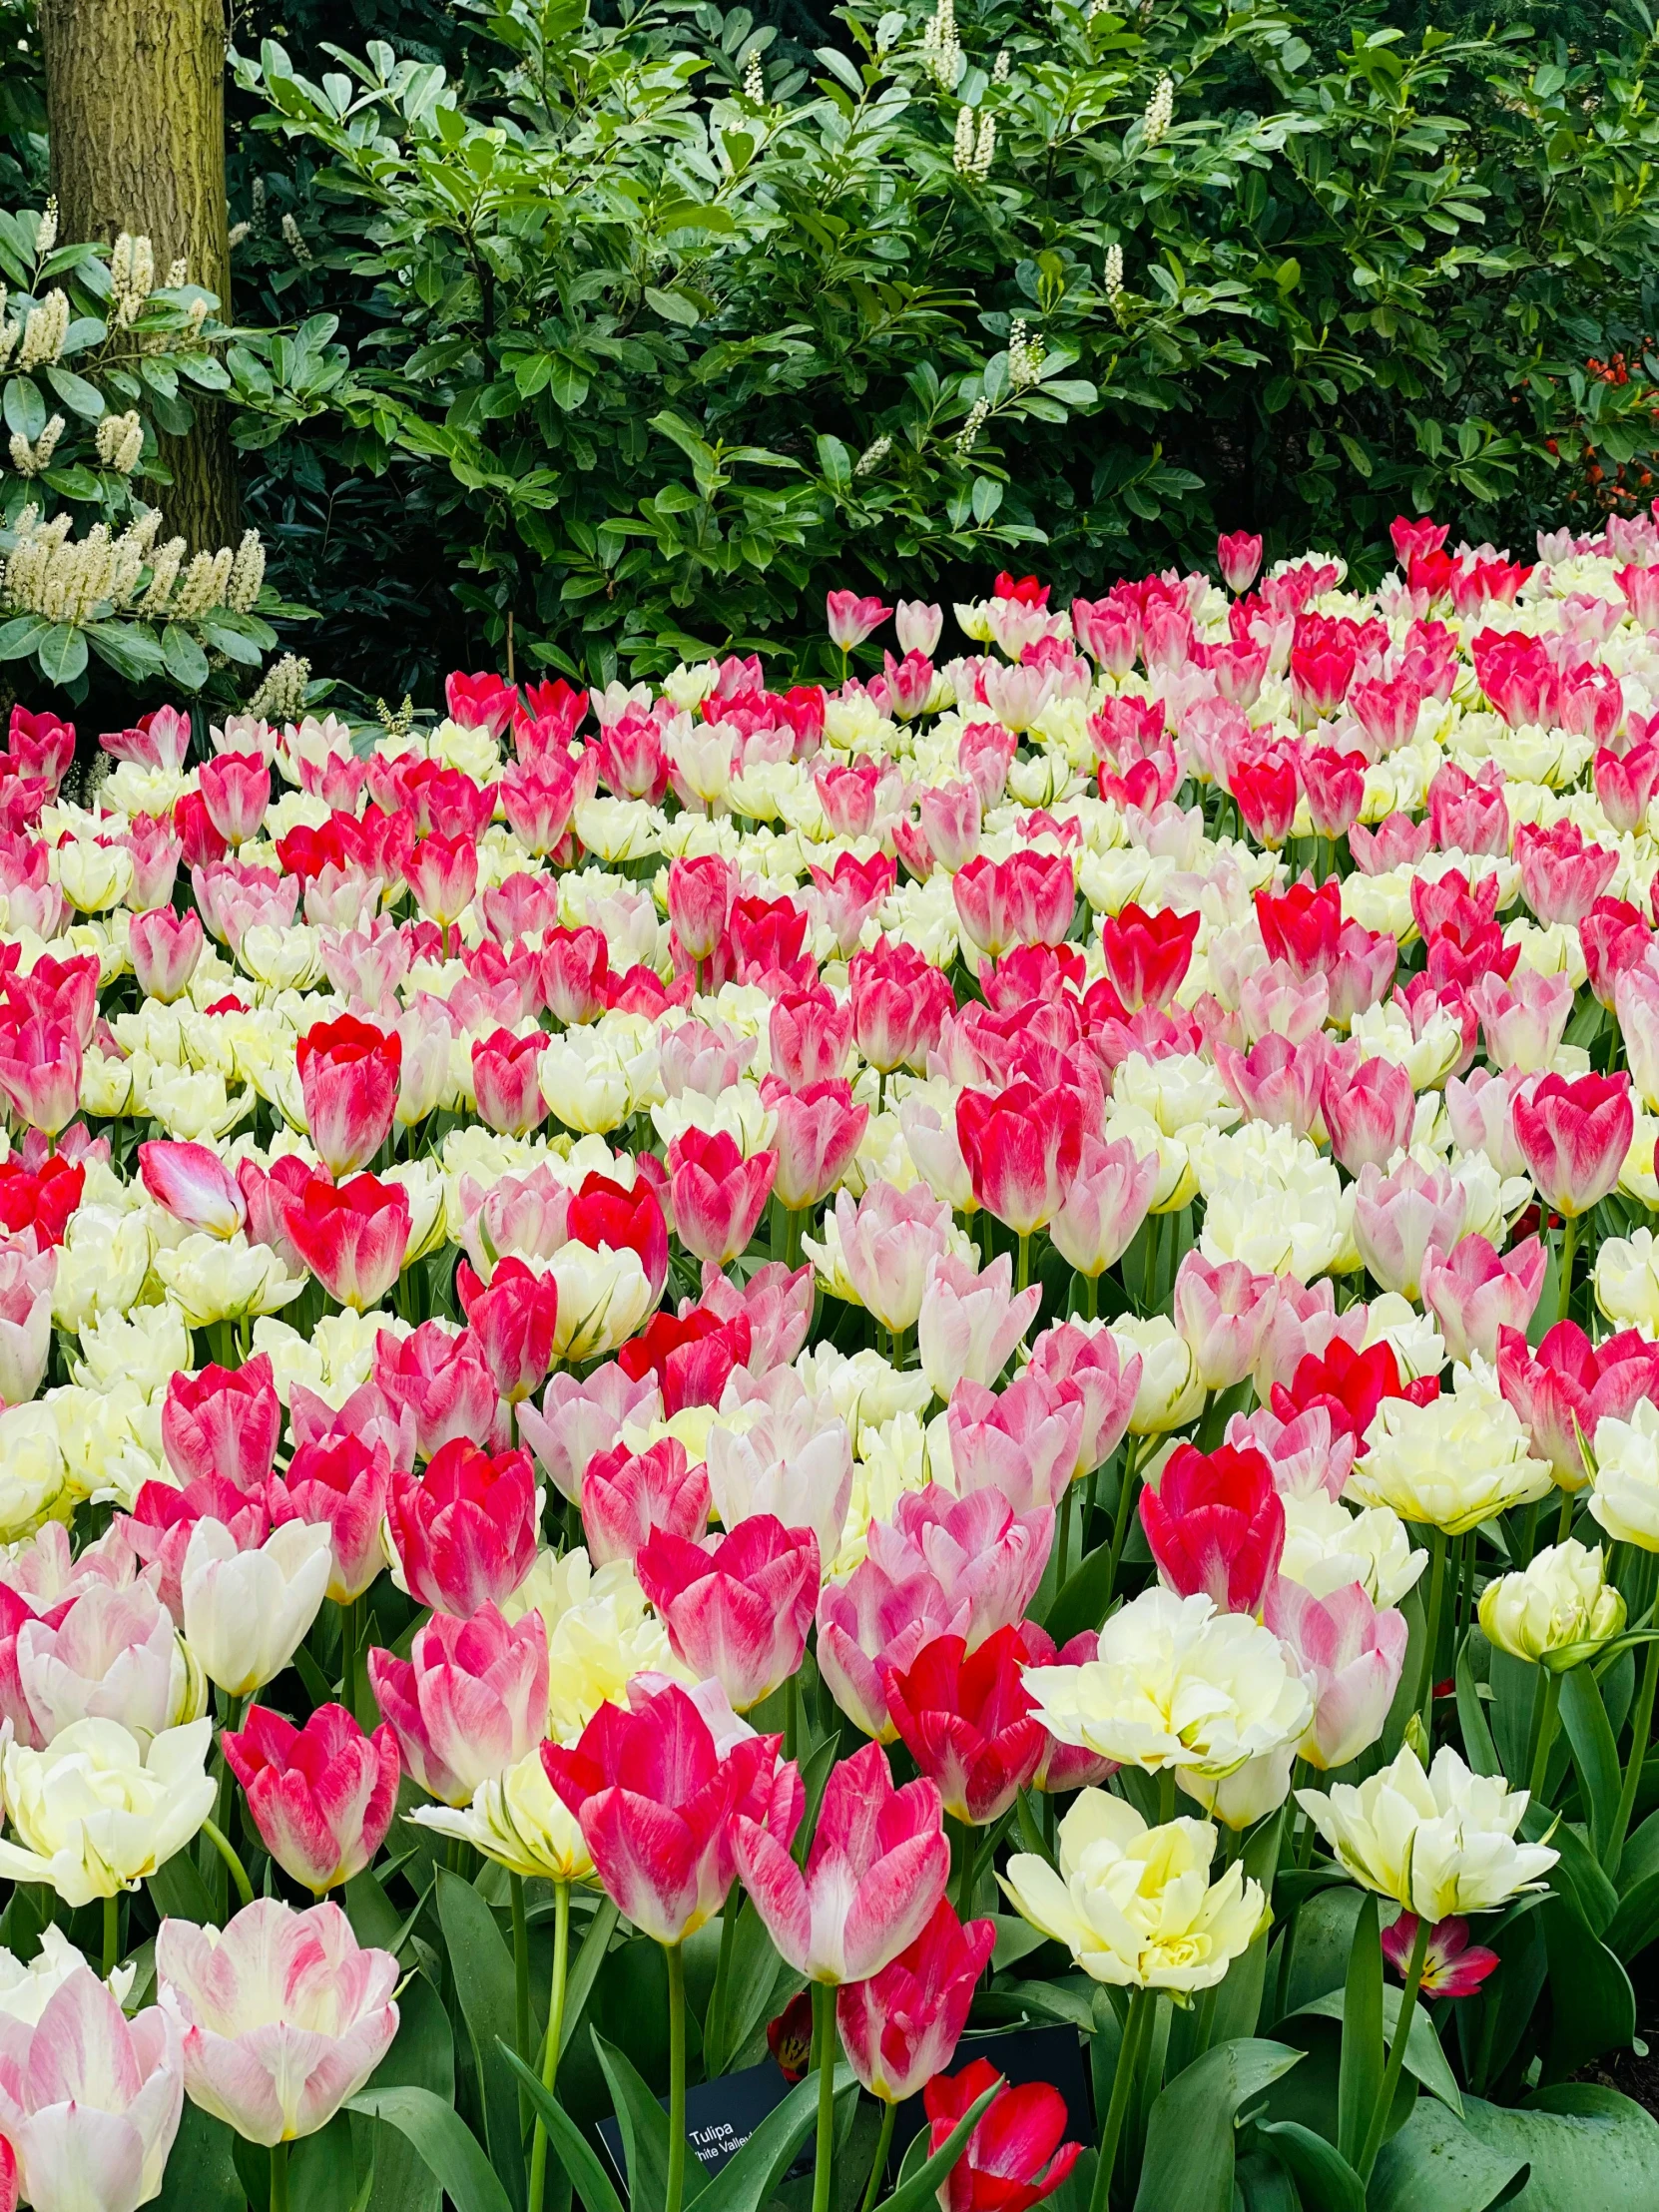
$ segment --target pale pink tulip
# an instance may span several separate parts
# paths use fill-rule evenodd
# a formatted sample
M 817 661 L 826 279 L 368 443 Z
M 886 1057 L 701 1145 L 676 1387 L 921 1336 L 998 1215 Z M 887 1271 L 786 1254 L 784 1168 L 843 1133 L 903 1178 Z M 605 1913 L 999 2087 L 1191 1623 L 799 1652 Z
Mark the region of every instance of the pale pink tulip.
M 135 977 L 144 996 L 169 1004 L 183 995 L 197 966 L 204 948 L 205 934 L 199 913 L 177 914 L 171 906 L 160 905 L 147 912 L 134 914 L 129 925 L 128 939 Z
M 1225 1441 L 1238 1450 L 1256 1449 L 1268 1460 L 1277 1491 L 1283 1496 L 1306 1498 L 1323 1493 L 1337 1500 L 1341 1497 L 1356 1456 L 1357 1440 L 1352 1432 L 1336 1433 L 1328 1406 L 1314 1405 L 1287 1423 L 1265 1405 L 1248 1415 L 1234 1414 L 1228 1422 Z
M 1361 1584 L 1352 1584 L 1321 1599 L 1281 1575 L 1269 1586 L 1264 1613 L 1265 1625 L 1282 1638 L 1315 1693 L 1315 1712 L 1299 1752 L 1310 1764 L 1326 1772 L 1346 1765 L 1380 1738 L 1403 1667 L 1408 1637 L 1405 1618 L 1396 1608 L 1377 1609 Z
M 1436 1318 L 1450 1360 L 1467 1363 L 1475 1352 L 1485 1361 L 1495 1360 L 1500 1330 L 1507 1328 L 1524 1332 L 1541 1297 L 1547 1258 L 1539 1238 L 1533 1235 L 1500 1256 L 1484 1236 L 1472 1234 L 1462 1237 L 1446 1259 L 1432 1245 L 1425 1254 L 1421 1270 L 1421 1298 Z
M 1242 1262 L 1209 1263 L 1196 1248 L 1189 1250 L 1178 1268 L 1172 1296 L 1172 1317 L 1179 1333 L 1190 1348 L 1207 1391 L 1228 1390 L 1250 1374 L 1258 1363 L 1279 1302 L 1280 1285 L 1277 1276 L 1256 1274 Z
M 1327 1064 L 1322 1095 L 1322 1116 L 1330 1137 L 1333 1156 L 1355 1177 L 1368 1164 L 1384 1170 L 1394 1154 L 1409 1144 L 1416 1102 L 1408 1073 L 1399 1064 L 1377 1057 L 1363 1062 L 1350 1073 L 1334 1054 Z
M 33 1233 L 26 1231 L 19 1237 L 0 1240 L 0 1404 L 17 1405 L 32 1398 L 42 1382 L 50 1356 L 53 1294 L 58 1268 L 57 1249 L 36 1250 Z
M 1364 1167 L 1355 1188 L 1354 1240 L 1369 1271 L 1383 1290 L 1417 1298 L 1423 1258 L 1430 1246 L 1449 1254 L 1461 1233 L 1468 1195 L 1445 1168 L 1428 1169 L 1408 1156 L 1386 1177 L 1375 1166 Z
M 359 2090 L 385 2055 L 397 2030 L 399 1961 L 385 1950 L 360 1946 L 342 1910 L 325 1902 L 298 1913 L 276 1898 L 260 1898 L 242 1909 L 222 1930 L 173 1919 L 164 1920 L 156 1939 L 156 1973 L 162 2003 L 182 2030 L 185 2079 L 193 2102 L 256 2144 L 276 2145 L 315 2134 Z
M 1038 1285 L 1012 1296 L 1012 1259 L 1001 1254 L 981 1273 L 966 1259 L 948 1253 L 929 1261 L 917 1323 L 917 1352 L 920 1366 L 940 1400 L 946 1400 L 964 1377 L 981 1385 L 994 1384 L 1039 1308 L 1042 1294 Z
M 379 1710 L 392 1727 L 408 1774 L 430 1795 L 451 1806 L 468 1805 L 478 1785 L 499 1775 L 527 1754 L 546 1731 L 549 1662 L 545 1626 L 535 1609 L 510 1626 L 492 1604 L 485 1604 L 466 1622 L 447 1614 L 436 1614 L 414 1634 L 408 1661 L 376 1647 L 367 1657 L 369 1679 Z
M 649 1371 L 639 1380 L 630 1379 L 616 1361 L 607 1361 L 581 1382 L 564 1371 L 552 1375 L 539 1407 L 527 1399 L 516 1408 L 519 1434 L 562 1497 L 575 1503 L 581 1500 L 583 1479 L 593 1458 L 614 1442 L 624 1424 L 647 1427 L 662 1409 L 656 1375 Z
M 1519 966 L 1506 984 L 1491 970 L 1475 979 L 1466 996 L 1481 1020 L 1487 1056 L 1498 1069 L 1528 1073 L 1544 1071 L 1553 1063 L 1572 1010 L 1574 995 L 1571 977 L 1564 970 L 1547 975 Z
M 835 1415 L 831 1400 L 801 1394 L 786 1406 L 769 1406 L 740 1430 L 717 1423 L 708 1435 L 707 1487 L 720 1521 L 728 1531 L 756 1515 L 769 1514 L 787 1527 L 812 1529 L 823 1561 L 831 1560 L 839 1549 L 852 1486 L 852 1447 L 846 1424 Z
M 45 1746 L 74 1722 L 91 1717 L 119 1721 L 141 1744 L 194 1715 L 186 1711 L 191 1675 L 169 1612 L 148 1584 L 139 1581 L 123 1588 L 98 1584 L 74 1601 L 63 1615 L 24 1621 L 16 1633 L 16 1674 L 40 1743 Z
M 1140 1153 L 1126 1138 L 1107 1143 L 1085 1133 L 1079 1170 L 1048 1226 L 1053 1245 L 1079 1274 L 1096 1280 L 1122 1256 L 1143 1224 L 1157 1190 L 1160 1169 L 1156 1152 Z
M 954 1486 L 961 1496 L 986 1489 L 999 1493 L 1017 1513 L 1056 1507 L 1070 1484 L 1078 1462 L 1084 1417 L 1082 1403 L 1056 1401 L 1036 1376 L 1017 1379 L 999 1396 L 968 1379 L 957 1384 L 947 1410 L 946 1427 Z
M 1107 1460 L 1124 1435 L 1138 1392 L 1144 1361 L 1138 1352 L 1123 1358 L 1118 1342 L 1104 1326 L 1091 1331 L 1069 1321 L 1050 1328 L 1036 1340 L 1025 1374 L 1039 1382 L 1053 1404 L 1079 1404 L 1083 1414 L 1074 1479 L 1091 1472 Z
M 130 2212 L 159 2195 L 182 2113 L 185 2079 L 179 2028 L 165 2009 L 152 2004 L 128 2022 L 114 1993 L 89 1966 L 74 1965 L 34 2022 L 0 2011 L 0 2137 L 15 2154 L 13 2197 L 20 2192 L 38 2212 Z
M 930 1264 L 949 1251 L 950 1207 L 919 1184 L 901 1192 L 885 1182 L 876 1182 L 856 1201 L 844 1190 L 836 1195 L 834 1218 L 847 1276 L 861 1303 L 890 1331 L 908 1330 L 918 1319 Z
M 188 1229 L 229 1239 L 248 1222 L 248 1204 L 236 1176 L 214 1148 L 198 1142 L 152 1140 L 138 1146 L 140 1177 L 147 1192 L 161 1208 Z

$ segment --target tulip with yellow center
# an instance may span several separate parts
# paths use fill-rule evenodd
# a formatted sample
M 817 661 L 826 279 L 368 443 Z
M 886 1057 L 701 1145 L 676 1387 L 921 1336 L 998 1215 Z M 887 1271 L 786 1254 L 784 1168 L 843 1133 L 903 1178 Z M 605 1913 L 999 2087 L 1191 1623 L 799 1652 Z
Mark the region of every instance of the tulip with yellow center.
M 1498 1394 L 1490 1369 L 1479 1373 L 1461 1366 L 1454 1371 L 1454 1389 L 1420 1406 L 1403 1397 L 1384 1398 L 1367 1432 L 1368 1449 L 1349 1478 L 1344 1495 L 1359 1505 L 1391 1507 L 1403 1520 L 1424 1523 L 1448 1536 L 1457 1536 L 1515 1505 L 1541 1500 L 1554 1487 L 1548 1463 L 1530 1457 L 1527 1436 L 1512 1406 Z
M 465 1842 L 521 1880 L 540 1879 L 563 1884 L 591 1882 L 594 1867 L 579 1826 L 548 1781 L 538 1744 L 523 1758 L 500 1774 L 480 1783 L 469 1806 L 457 1809 L 438 1805 L 422 1806 L 406 1815 L 411 1822 Z
M 1059 1869 L 1034 1854 L 1017 1854 L 1009 1860 L 1002 1886 L 1022 1917 L 1049 1937 L 1064 1943 L 1089 1977 L 1109 1985 L 1168 1991 L 1180 2001 L 1221 1981 L 1233 1959 L 1248 1949 L 1269 1912 L 1261 1889 L 1236 1859 L 1213 1884 L 1209 1878 L 1218 1833 L 1210 1824 L 1186 1817 L 1151 1828 L 1128 1802 L 1092 1787 L 1081 1792 L 1058 1828 Z
M 91 1718 L 70 1724 L 44 1752 L 9 1743 L 0 1762 L 0 1785 L 15 1840 L 0 1840 L 0 1876 L 16 1882 L 49 1884 L 71 1910 L 110 1897 L 152 1875 L 196 1836 L 212 1811 L 218 1786 L 204 1771 L 214 1732 L 208 1718 L 163 1731 L 144 1746 L 118 1721 Z

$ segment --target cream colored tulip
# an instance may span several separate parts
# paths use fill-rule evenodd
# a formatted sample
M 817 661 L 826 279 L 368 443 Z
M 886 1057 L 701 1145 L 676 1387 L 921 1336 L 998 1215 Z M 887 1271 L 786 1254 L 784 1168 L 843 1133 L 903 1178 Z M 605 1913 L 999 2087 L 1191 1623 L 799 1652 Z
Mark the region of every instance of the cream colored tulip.
M 1247 1761 L 1300 1740 L 1314 1712 L 1312 1692 L 1291 1664 L 1281 1640 L 1247 1615 L 1219 1613 L 1204 1594 L 1184 1598 L 1155 1586 L 1111 1616 L 1101 1631 L 1097 1659 L 1079 1665 L 1029 1668 L 1022 1677 L 1043 1723 L 1059 1741 L 1153 1773 L 1184 1768 L 1217 1780 L 1242 1768 Z
M 1649 1339 L 1659 1338 L 1659 1243 L 1650 1229 L 1642 1228 L 1627 1239 L 1608 1238 L 1596 1253 L 1593 1280 L 1597 1307 L 1615 1329 L 1633 1328 Z
M 1142 1362 L 1140 1382 L 1128 1425 L 1133 1436 L 1161 1435 L 1184 1426 L 1201 1412 L 1207 1393 L 1195 1354 L 1167 1315 L 1142 1319 L 1124 1315 L 1110 1325 L 1122 1362 L 1138 1353 Z
M 1544 1665 L 1554 1672 L 1562 1672 L 1588 1658 L 1623 1629 L 1626 1611 L 1624 1597 L 1605 1580 L 1605 1564 L 1600 1544 L 1590 1548 L 1571 1538 L 1538 1552 L 1525 1569 L 1490 1579 L 1481 1594 L 1478 1609 L 1479 1624 L 1488 1641 L 1512 1656 Z
M 1538 1888 L 1560 1855 L 1548 1847 L 1514 1841 L 1530 1797 L 1500 1779 L 1475 1776 L 1450 1746 L 1441 1747 L 1426 1774 L 1415 1751 L 1406 1744 L 1391 1763 L 1360 1786 L 1337 1784 L 1327 1793 L 1301 1789 L 1296 1798 L 1352 1879 L 1433 1924 L 1448 1916 L 1495 1909 L 1522 1892 Z
M 1209 1878 L 1216 1842 L 1215 1827 L 1187 1817 L 1150 1829 L 1132 1806 L 1100 1789 L 1085 1789 L 1058 1827 L 1059 1871 L 1034 1853 L 1011 1857 L 1001 1884 L 1020 1915 L 1046 1936 L 1064 1944 L 1089 1977 L 1104 1984 L 1166 1991 L 1181 2002 L 1221 1981 L 1270 1917 L 1263 1893 L 1236 1859 L 1213 1884 Z
M 293 1301 L 305 1289 L 306 1277 L 288 1273 L 279 1255 L 266 1246 L 253 1245 L 240 1233 L 223 1240 L 207 1234 L 191 1234 L 177 1249 L 157 1251 L 154 1262 L 156 1275 L 191 1328 L 205 1329 L 219 1322 L 273 1314 Z
M 1529 1456 L 1527 1436 L 1513 1408 L 1497 1393 L 1488 1369 L 1482 1376 L 1460 1366 L 1454 1372 L 1454 1389 L 1421 1406 L 1399 1396 L 1383 1399 L 1367 1433 L 1368 1448 L 1349 1477 L 1345 1495 L 1362 1504 L 1389 1506 L 1404 1519 L 1437 1527 L 1450 1536 L 1460 1534 L 1510 1507 L 1543 1499 L 1553 1487 L 1549 1464 Z
M 1659 1403 L 1647 1397 L 1636 1404 L 1628 1422 L 1604 1415 L 1595 1432 L 1596 1467 L 1589 1502 L 1590 1513 L 1611 1538 L 1651 1551 L 1659 1551 Z
M 259 1548 L 239 1551 L 232 1531 L 221 1522 L 203 1519 L 193 1529 L 181 1573 L 183 1630 L 207 1677 L 230 1696 L 247 1697 L 275 1678 L 290 1661 L 324 1600 L 331 1568 L 331 1539 L 327 1526 L 294 1520 L 275 1527 Z
M 21 1883 L 48 1883 L 71 1909 L 110 1897 L 152 1875 L 195 1837 L 213 1808 L 218 1787 L 204 1772 L 214 1733 L 209 1718 L 159 1733 L 146 1748 L 114 1720 L 88 1719 L 70 1725 L 46 1751 L 36 1752 L 10 1742 L 0 1760 L 0 1790 L 14 1838 L 0 1840 L 0 1876 Z
M 595 1871 L 579 1826 L 547 1780 L 539 1745 L 499 1776 L 480 1783 L 469 1806 L 458 1809 L 437 1805 L 420 1806 L 406 1816 L 410 1822 L 472 1845 L 479 1853 L 522 1878 L 571 1883 L 592 1881 Z

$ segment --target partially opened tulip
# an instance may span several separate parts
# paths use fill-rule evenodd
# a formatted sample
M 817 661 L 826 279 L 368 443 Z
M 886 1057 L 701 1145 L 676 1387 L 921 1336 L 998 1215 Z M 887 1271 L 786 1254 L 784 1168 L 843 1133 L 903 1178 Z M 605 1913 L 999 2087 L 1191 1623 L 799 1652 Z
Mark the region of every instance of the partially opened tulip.
M 1012 1259 L 1001 1254 L 982 1272 L 950 1253 L 929 1262 L 917 1324 L 917 1350 L 920 1365 L 939 1400 L 948 1400 L 955 1386 L 965 1376 L 981 1386 L 994 1384 L 1039 1308 L 1041 1293 L 1036 1286 L 1012 1297 Z
M 1625 1626 L 1625 1598 L 1608 1582 L 1601 1545 L 1587 1547 L 1571 1537 L 1562 1542 L 1539 1551 L 1523 1569 L 1489 1579 L 1481 1593 L 1478 1607 L 1481 1630 L 1494 1647 L 1558 1674 L 1592 1657 Z
M 392 1730 L 384 1724 L 367 1737 L 345 1708 L 329 1703 L 315 1708 L 300 1730 L 273 1711 L 254 1705 L 240 1732 L 225 1731 L 222 1741 L 226 1761 L 247 1794 L 250 1812 L 269 1853 L 285 1872 L 317 1896 L 351 1879 L 370 1863 L 384 1841 L 394 1813 L 401 1766 Z
M 182 1622 L 187 1640 L 210 1681 L 233 1697 L 246 1697 L 274 1679 L 288 1665 L 323 1601 L 331 1577 L 332 1549 L 329 1528 L 297 1520 L 276 1527 L 258 1547 L 241 1549 L 231 1529 L 206 1517 L 192 1529 L 181 1572 Z
M 1466 1363 L 1474 1353 L 1491 1362 L 1496 1356 L 1500 1337 L 1506 1332 L 1524 1332 L 1539 1301 L 1546 1271 L 1546 1257 L 1540 1239 L 1531 1236 L 1500 1256 L 1483 1236 L 1463 1236 L 1446 1259 L 1431 1245 L 1424 1255 L 1421 1268 L 1421 1298 L 1438 1322 L 1448 1358 Z
M 1263 1619 L 1295 1655 L 1314 1691 L 1315 1710 L 1298 1752 L 1311 1766 L 1328 1771 L 1346 1766 L 1380 1738 L 1402 1673 L 1408 1638 L 1405 1618 L 1396 1608 L 1379 1609 L 1360 1584 L 1351 1584 L 1322 1599 L 1281 1574 L 1268 1589 Z
M 703 1536 L 710 1513 L 710 1487 L 703 1464 L 691 1465 L 684 1444 L 672 1434 L 638 1453 L 623 1442 L 592 1456 L 581 1484 L 581 1508 L 588 1549 L 596 1565 L 622 1559 L 632 1564 L 641 1546 L 660 1528 L 688 1540 Z
M 1285 1510 L 1267 1461 L 1260 1453 L 1224 1445 L 1206 1456 L 1190 1444 L 1180 1444 L 1166 1463 L 1157 1488 L 1144 1488 L 1138 1501 L 1141 1521 L 1163 1583 L 1185 1598 L 1201 1591 L 1223 1612 L 1257 1614 L 1276 1574 L 1285 1539 Z
M 161 1442 L 167 1461 L 182 1486 L 208 1474 L 226 1478 L 244 1492 L 259 1492 L 273 1472 L 282 1415 L 269 1356 L 260 1353 L 236 1371 L 210 1366 L 195 1375 L 176 1373 L 169 1382 L 162 1409 Z
M 970 1655 L 961 1636 L 942 1636 L 925 1645 L 902 1674 L 889 1665 L 882 1670 L 888 1714 L 921 1773 L 936 1785 L 944 1810 L 970 1826 L 984 1827 L 1000 1818 L 1034 1777 L 1049 1742 L 1021 1676 L 1032 1656 L 1019 1626 L 997 1630 Z
M 326 1597 L 337 1605 L 348 1605 L 366 1594 L 387 1562 L 383 1532 L 392 1479 L 391 1459 L 386 1444 L 379 1439 L 366 1443 L 350 1433 L 297 1444 L 283 1475 L 272 1479 L 267 1493 L 274 1525 L 294 1519 L 327 1529 L 332 1550 Z
M 333 1299 L 359 1313 L 374 1307 L 398 1278 L 410 1240 L 412 1217 L 408 1196 L 401 1185 L 361 1173 L 337 1186 L 319 1173 L 282 1210 L 283 1226 L 298 1256 Z
M 544 1880 L 563 1885 L 592 1882 L 596 1870 L 577 1821 L 550 1783 L 538 1744 L 498 1775 L 479 1781 L 469 1804 L 458 1808 L 444 1805 L 418 1806 L 405 1816 L 412 1823 L 467 1844 L 521 1880 Z
M 490 1455 L 460 1436 L 440 1448 L 420 1478 L 393 1473 L 387 1524 L 395 1562 L 405 1586 L 420 1604 L 465 1618 L 485 1604 L 499 1604 L 521 1584 L 535 1556 L 539 1508 L 529 1455 L 521 1449 Z
M 540 1614 L 533 1610 L 511 1625 L 487 1603 L 466 1621 L 439 1612 L 415 1632 L 407 1661 L 379 1647 L 368 1652 L 367 1669 L 375 1700 L 392 1729 L 408 1775 L 431 1796 L 453 1807 L 468 1804 L 481 1782 L 494 1778 L 528 1754 L 544 1734 L 547 1724 L 549 1667 L 547 1633 Z
M 981 2117 L 937 2195 L 944 2212 L 1025 2212 L 1060 2187 L 1081 2155 L 1082 2145 L 1063 2141 L 1068 2115 L 1065 2100 L 1051 2084 L 1038 2082 L 1002 2088 Z M 1000 2079 L 991 2061 L 980 2057 L 955 2076 L 938 2075 L 923 2091 L 931 2152 L 940 2149 L 980 2097 Z
M 296 1061 L 309 1133 L 317 1151 L 336 1180 L 366 1166 L 383 1144 L 391 1128 L 400 1082 L 402 1043 L 397 1030 L 387 1033 L 348 1014 L 331 1022 L 316 1024 L 297 1039 Z
M 169 1613 L 147 1583 L 137 1582 L 124 1587 L 106 1583 L 89 1588 L 60 1616 L 27 1619 L 17 1628 L 14 1651 L 17 1683 L 41 1743 L 50 1744 L 76 1721 L 94 1717 L 119 1722 L 141 1745 L 166 1731 L 198 1717 L 205 1701 L 201 1674 L 189 1649 L 181 1643 Z
M 1469 1923 L 1460 1916 L 1448 1916 L 1428 1932 L 1418 1989 L 1427 1999 L 1463 1997 L 1475 1993 L 1501 1962 L 1497 1951 L 1469 1942 Z M 1382 1950 L 1389 1967 L 1404 1980 L 1418 1934 L 1417 1916 L 1403 1910 L 1381 1936 Z
M 156 1940 L 156 1973 L 161 2002 L 181 2031 L 185 2082 L 192 2101 L 254 2143 L 278 2147 L 318 2132 L 369 2077 L 397 2034 L 399 1965 L 391 1952 L 360 1946 L 342 1910 L 324 1903 L 298 1913 L 274 1897 L 246 1905 L 222 1930 L 175 1919 L 164 1920 Z
M 841 1984 L 836 1994 L 836 2022 L 847 2059 L 863 2088 L 889 2107 L 917 2093 L 950 2063 L 966 2023 L 969 2007 L 995 1941 L 995 1924 L 988 1919 L 962 1923 L 942 1897 L 920 1933 L 893 1958 L 866 1979 Z

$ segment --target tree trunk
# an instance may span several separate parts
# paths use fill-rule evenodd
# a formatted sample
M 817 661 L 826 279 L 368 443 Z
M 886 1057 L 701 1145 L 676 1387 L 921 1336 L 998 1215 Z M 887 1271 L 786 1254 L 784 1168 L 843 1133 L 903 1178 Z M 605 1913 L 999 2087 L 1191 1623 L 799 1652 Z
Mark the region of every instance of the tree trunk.
M 222 320 L 231 312 L 225 160 L 224 83 L 226 40 L 223 0 L 40 0 L 39 17 L 46 73 L 52 186 L 59 202 L 61 238 L 113 241 L 120 232 L 150 236 L 160 278 L 174 259 L 187 261 L 190 279 L 219 295 Z M 240 513 L 234 455 L 222 406 L 193 392 L 197 426 L 187 438 L 161 434 L 161 456 L 175 479 L 162 500 L 167 529 L 185 535 L 192 551 L 234 543 Z

